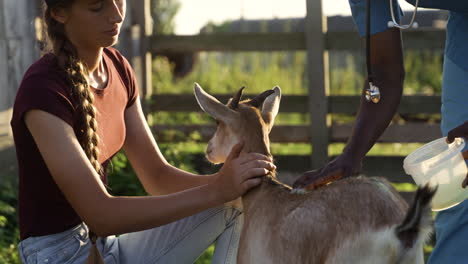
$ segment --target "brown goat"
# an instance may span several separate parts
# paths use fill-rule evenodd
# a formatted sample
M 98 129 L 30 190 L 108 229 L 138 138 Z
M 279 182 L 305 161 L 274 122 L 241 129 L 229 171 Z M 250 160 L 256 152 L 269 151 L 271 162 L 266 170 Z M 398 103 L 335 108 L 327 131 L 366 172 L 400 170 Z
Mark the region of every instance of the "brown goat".
M 238 255 L 238 263 L 316 263 L 339 264 L 350 263 L 369 264 L 373 263 L 392 264 L 423 263 L 423 244 L 431 229 L 430 201 L 435 191 L 426 187 L 419 189 L 412 207 L 408 211 L 408 206 L 395 189 L 384 178 L 356 177 L 345 179 L 306 193 L 295 192 L 288 186 L 278 181 L 274 172 L 266 176 L 261 184 L 241 197 L 244 215 L 244 224 L 240 240 Z M 269 90 L 250 100 L 240 101 L 242 89 L 225 105 L 204 91 L 199 85 L 195 83 L 195 95 L 200 107 L 218 121 L 217 130 L 207 147 L 207 158 L 214 163 L 221 163 L 225 161 L 232 147 L 240 141 L 244 141 L 244 151 L 261 153 L 270 156 L 269 135 L 279 108 L 281 93 L 279 86 Z

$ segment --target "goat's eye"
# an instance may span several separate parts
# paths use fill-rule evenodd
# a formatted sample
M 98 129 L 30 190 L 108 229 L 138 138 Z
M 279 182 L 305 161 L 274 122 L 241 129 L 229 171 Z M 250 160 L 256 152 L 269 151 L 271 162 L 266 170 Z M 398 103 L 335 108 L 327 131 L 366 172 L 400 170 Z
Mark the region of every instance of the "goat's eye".
M 219 120 L 215 120 L 216 125 L 219 125 L 220 123 L 220 121 Z

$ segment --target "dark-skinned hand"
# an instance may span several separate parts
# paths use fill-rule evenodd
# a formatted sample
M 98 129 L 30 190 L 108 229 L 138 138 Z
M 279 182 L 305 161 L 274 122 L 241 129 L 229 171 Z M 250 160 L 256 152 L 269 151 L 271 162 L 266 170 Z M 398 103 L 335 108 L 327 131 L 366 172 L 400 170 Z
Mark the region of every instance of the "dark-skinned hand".
M 362 161 L 352 161 L 354 160 L 351 154 L 343 153 L 332 161 L 320 169 L 308 171 L 306 172 L 294 182 L 293 187 L 295 189 L 299 189 L 312 190 L 337 180 L 345 178 L 353 175 L 357 175 L 361 171 L 362 165 Z
M 447 143 L 452 143 L 455 139 L 456 138 L 460 137 L 464 138 L 466 143 L 468 144 L 467 139 L 468 141 L 468 121 L 463 124 L 455 128 L 448 132 L 447 139 Z M 462 187 L 465 188 L 468 184 L 468 173 L 465 179 L 462 184 Z M 468 150 L 467 150 L 463 152 L 463 156 L 465 160 L 468 160 Z

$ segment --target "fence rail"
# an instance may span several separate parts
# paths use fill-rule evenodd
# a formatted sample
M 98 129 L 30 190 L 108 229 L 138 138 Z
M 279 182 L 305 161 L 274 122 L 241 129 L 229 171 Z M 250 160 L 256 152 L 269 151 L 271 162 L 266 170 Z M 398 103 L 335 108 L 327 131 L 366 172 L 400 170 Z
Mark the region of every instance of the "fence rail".
M 154 36 L 148 39 L 150 42 L 150 49 L 153 54 L 168 52 L 189 52 L 212 51 L 294 51 L 307 49 L 306 40 L 306 34 L 299 32 L 292 33 L 226 33 L 182 36 L 178 35 L 168 35 Z M 437 29 L 423 30 L 409 30 L 402 33 L 405 49 L 422 49 L 443 49 L 445 37 L 445 30 L 435 30 Z M 326 50 L 357 50 L 362 49 L 363 45 L 362 40 L 356 32 L 326 32 L 321 36 L 313 37 L 312 41 L 319 42 L 323 37 Z
M 160 111 L 185 112 L 199 111 L 200 109 L 193 94 L 154 94 L 151 100 L 153 104 L 149 106 L 149 110 L 153 112 Z M 398 112 L 402 114 L 433 114 L 440 113 L 441 101 L 440 96 L 419 96 L 403 96 L 399 107 Z M 359 96 L 328 96 L 328 113 L 355 114 L 358 109 L 360 98 Z M 304 95 L 282 95 L 280 113 L 291 113 L 295 112 L 308 113 L 308 96 Z M 221 94 L 213 95 L 222 102 L 227 102 L 232 95 Z M 244 98 L 252 98 L 255 96 L 247 94 Z
M 425 143 L 441 137 L 440 127 L 436 124 L 431 124 L 419 123 L 421 124 L 390 125 L 381 137 L 376 141 L 380 143 Z M 177 131 L 186 137 L 195 132 L 199 133 L 203 142 L 207 142 L 215 132 L 216 127 L 213 125 L 155 125 L 153 128 L 160 142 L 175 142 L 180 141 L 180 134 L 172 136 L 166 134 L 167 131 Z M 280 143 L 306 143 L 310 142 L 312 134 L 308 125 L 278 125 L 273 128 L 270 135 L 271 142 Z M 344 125 L 333 125 L 328 128 L 331 142 L 346 142 L 352 129 L 352 125 L 346 124 Z

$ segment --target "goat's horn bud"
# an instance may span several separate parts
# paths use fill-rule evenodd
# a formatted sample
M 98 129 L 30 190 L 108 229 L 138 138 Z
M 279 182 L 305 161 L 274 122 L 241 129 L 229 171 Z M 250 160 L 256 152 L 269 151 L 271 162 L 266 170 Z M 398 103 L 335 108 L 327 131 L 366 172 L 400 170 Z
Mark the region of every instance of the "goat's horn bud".
M 234 96 L 229 103 L 229 107 L 233 109 L 236 109 L 238 106 L 240 100 L 242 96 L 243 91 L 245 87 L 246 86 L 244 86 L 239 89 L 239 90 Z
M 263 103 L 268 96 L 274 93 L 274 90 L 270 89 L 258 95 L 250 101 L 249 100 L 248 104 L 254 107 L 259 108 Z

